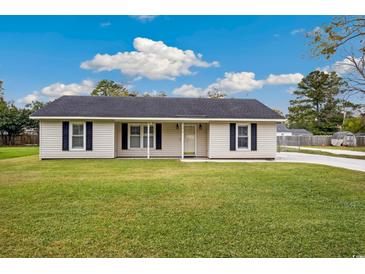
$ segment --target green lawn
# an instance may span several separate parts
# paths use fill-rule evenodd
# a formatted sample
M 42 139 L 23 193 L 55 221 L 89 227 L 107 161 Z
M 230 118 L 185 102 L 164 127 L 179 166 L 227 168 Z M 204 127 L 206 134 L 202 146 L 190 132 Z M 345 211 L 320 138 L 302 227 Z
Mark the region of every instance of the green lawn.
M 365 173 L 317 165 L 277 163 L 182 163 L 177 160 L 56 160 L 39 161 L 37 156 L 0 160 L 0 257 L 350 257 L 365 253 Z
M 365 146 L 359 147 L 344 147 L 340 146 L 342 147 L 332 146 L 304 146 L 307 148 L 313 148 L 328 149 L 345 150 L 358 151 L 365 152 Z
M 0 160 L 4 159 L 20 157 L 33 155 L 37 155 L 40 148 L 31 146 L 25 147 L 17 147 L 19 146 L 13 147 L 6 147 L 0 146 Z

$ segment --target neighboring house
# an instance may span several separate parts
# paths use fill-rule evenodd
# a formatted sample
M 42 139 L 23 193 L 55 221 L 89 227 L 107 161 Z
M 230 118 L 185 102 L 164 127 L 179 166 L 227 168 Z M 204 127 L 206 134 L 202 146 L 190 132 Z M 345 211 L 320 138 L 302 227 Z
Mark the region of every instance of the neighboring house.
M 292 132 L 283 124 L 279 123 L 278 125 L 277 123 L 277 136 L 292 136 Z
M 40 159 L 57 158 L 88 158 L 143 157 L 147 158 L 156 157 L 176 157 L 180 158 L 189 157 L 225 158 L 274 158 L 276 153 L 276 124 L 285 120 L 284 118 L 257 100 L 249 99 L 174 98 L 164 97 L 112 97 L 90 96 L 63 96 L 34 113 L 31 118 L 40 120 Z
M 277 125 L 277 136 L 311 136 L 314 135 L 310 132 L 304 129 L 288 129 L 284 124 L 280 123 L 278 124 Z
M 304 129 L 290 129 L 291 133 L 292 131 L 292 136 L 312 136 L 314 135 L 310 132 Z

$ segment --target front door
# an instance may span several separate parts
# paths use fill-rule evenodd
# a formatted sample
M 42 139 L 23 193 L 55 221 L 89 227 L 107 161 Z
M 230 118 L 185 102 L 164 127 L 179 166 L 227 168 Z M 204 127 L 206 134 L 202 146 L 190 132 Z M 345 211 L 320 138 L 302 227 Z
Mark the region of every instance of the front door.
M 195 156 L 196 153 L 195 148 L 196 144 L 194 143 L 196 142 L 195 137 L 195 129 L 196 129 L 195 125 L 185 125 L 184 128 L 184 155 L 187 156 Z

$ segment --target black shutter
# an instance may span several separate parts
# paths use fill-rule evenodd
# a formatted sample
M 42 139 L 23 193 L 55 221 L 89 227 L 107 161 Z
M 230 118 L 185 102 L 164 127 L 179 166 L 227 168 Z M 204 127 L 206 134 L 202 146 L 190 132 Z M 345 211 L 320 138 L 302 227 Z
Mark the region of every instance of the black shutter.
M 252 151 L 256 151 L 257 149 L 257 125 L 256 123 L 252 123 L 251 126 L 251 149 Z
M 86 150 L 87 150 L 91 151 L 93 148 L 93 123 L 89 121 L 87 122 L 86 123 Z
M 156 149 L 161 150 L 162 148 L 162 124 L 156 124 Z
M 122 140 L 121 139 L 122 143 L 122 149 L 124 150 L 128 149 L 128 125 L 127 123 L 123 123 L 122 126 L 121 130 Z
M 62 150 L 64 151 L 68 151 L 69 149 L 69 122 L 67 121 L 63 121 L 62 124 Z
M 236 149 L 236 124 L 234 123 L 230 123 L 230 149 L 231 151 L 235 151 Z

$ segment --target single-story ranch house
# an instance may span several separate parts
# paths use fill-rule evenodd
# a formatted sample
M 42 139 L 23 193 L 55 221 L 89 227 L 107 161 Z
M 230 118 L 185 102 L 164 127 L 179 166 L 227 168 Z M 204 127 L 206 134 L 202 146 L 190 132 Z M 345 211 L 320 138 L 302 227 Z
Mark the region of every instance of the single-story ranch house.
M 40 120 L 40 159 L 63 158 L 104 158 L 127 157 L 133 158 L 172 157 L 182 158 L 187 157 L 199 157 L 228 159 L 245 158 L 260 158 L 271 159 L 275 157 L 276 151 L 276 135 L 277 123 L 284 121 L 284 118 L 257 100 L 249 99 L 174 98 L 170 97 L 114 97 L 92 96 L 63 96 L 35 112 L 31 118 Z

